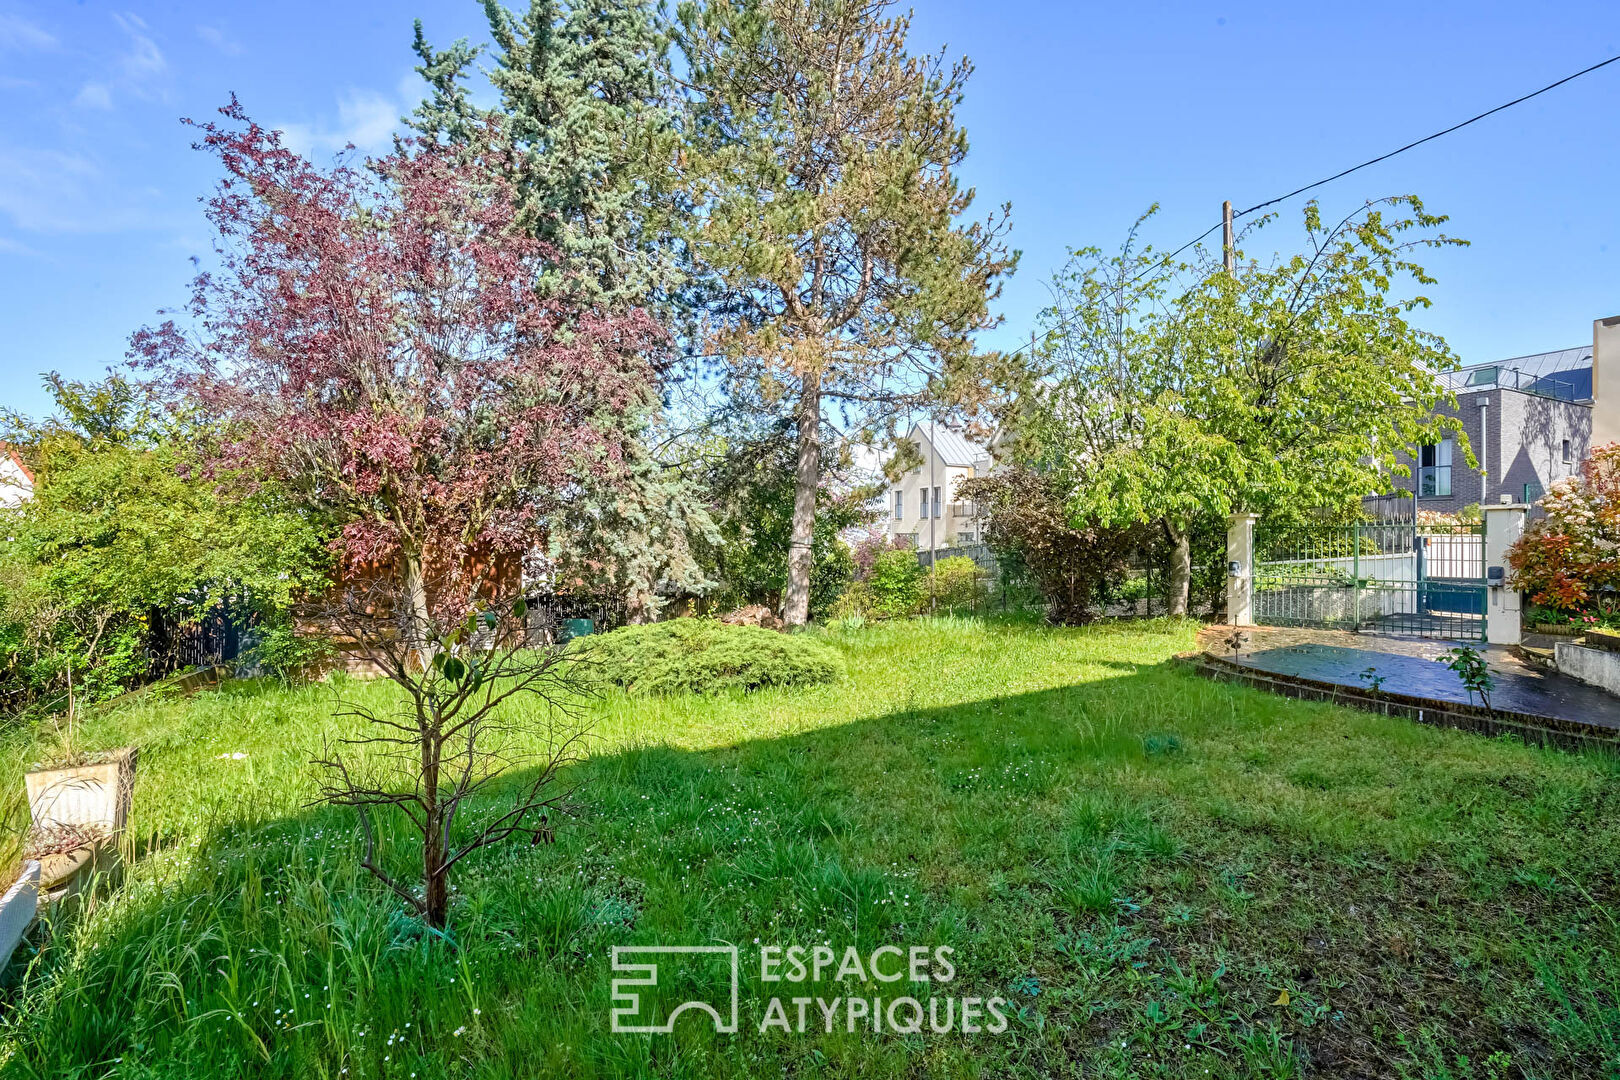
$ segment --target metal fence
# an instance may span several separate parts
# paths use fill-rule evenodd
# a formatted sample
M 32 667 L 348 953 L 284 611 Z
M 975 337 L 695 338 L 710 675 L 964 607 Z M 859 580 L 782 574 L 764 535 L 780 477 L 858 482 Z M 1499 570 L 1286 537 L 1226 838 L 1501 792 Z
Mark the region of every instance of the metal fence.
M 148 664 L 147 677 L 154 679 L 194 668 L 229 664 L 238 659 L 243 650 L 245 637 L 251 636 L 251 610 L 245 599 L 225 597 L 199 616 L 179 616 L 164 612 L 155 612 L 150 617 L 146 648 Z
M 1295 528 L 1258 536 L 1254 585 L 1254 618 L 1262 624 L 1330 627 L 1459 640 L 1485 639 L 1486 585 L 1483 525 L 1423 525 L 1409 520 L 1337 526 Z

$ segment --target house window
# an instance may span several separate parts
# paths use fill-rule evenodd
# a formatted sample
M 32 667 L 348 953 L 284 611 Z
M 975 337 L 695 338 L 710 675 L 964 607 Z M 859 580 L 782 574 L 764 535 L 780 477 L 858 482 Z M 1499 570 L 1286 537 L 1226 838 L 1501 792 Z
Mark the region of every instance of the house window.
M 894 505 L 893 514 L 894 520 L 898 521 L 902 519 L 903 513 L 903 492 L 898 489 L 894 491 Z
M 1540 483 L 1535 481 L 1531 481 L 1523 484 L 1522 496 L 1522 501 L 1527 504 L 1532 504 L 1538 501 L 1542 496 L 1544 492 Z
M 1446 497 L 1452 494 L 1451 474 L 1453 441 L 1445 438 L 1439 443 L 1420 447 L 1419 493 L 1420 497 Z
M 920 490 L 920 516 L 926 519 L 929 515 L 929 489 L 925 487 Z
M 1562 459 L 1563 463 L 1568 464 L 1572 462 L 1571 445 L 1570 439 L 1562 439 Z
M 937 486 L 933 488 L 933 516 L 938 519 L 941 515 L 941 488 Z

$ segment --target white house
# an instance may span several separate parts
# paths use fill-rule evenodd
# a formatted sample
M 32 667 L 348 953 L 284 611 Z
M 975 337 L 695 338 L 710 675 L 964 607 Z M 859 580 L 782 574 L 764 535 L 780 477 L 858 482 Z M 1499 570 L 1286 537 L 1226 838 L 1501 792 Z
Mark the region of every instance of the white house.
M 33 497 L 34 477 L 12 447 L 0 445 L 0 508 L 8 509 L 17 507 Z
M 955 488 L 962 479 L 987 475 L 992 465 L 990 450 L 945 425 L 933 421 L 914 425 L 907 437 L 921 453 L 922 464 L 901 477 L 888 491 L 883 526 L 886 537 L 905 539 L 920 550 L 932 550 L 981 542 L 983 522 L 973 503 L 959 499 Z

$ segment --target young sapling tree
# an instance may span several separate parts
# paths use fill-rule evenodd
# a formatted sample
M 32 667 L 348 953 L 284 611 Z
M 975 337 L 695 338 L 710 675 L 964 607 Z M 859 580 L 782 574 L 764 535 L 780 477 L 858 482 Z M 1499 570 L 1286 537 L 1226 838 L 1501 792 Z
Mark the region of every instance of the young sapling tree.
M 539 844 L 553 839 L 553 815 L 566 810 L 570 789 L 558 783 L 560 770 L 580 757 L 587 730 L 572 704 L 574 659 L 552 644 L 555 634 L 538 633 L 522 596 L 479 600 L 466 605 L 457 618 L 425 616 L 398 580 L 381 578 L 352 584 L 310 613 L 404 692 L 404 700 L 392 711 L 359 701 L 344 701 L 337 716 L 362 721 L 358 732 L 326 747 L 315 763 L 325 772 L 318 802 L 355 809 L 363 839 L 362 865 L 430 926 L 440 930 L 448 924 L 451 872 L 461 860 L 481 849 L 520 836 Z M 410 880 L 385 848 L 389 817 L 404 818 L 420 850 L 419 878 Z

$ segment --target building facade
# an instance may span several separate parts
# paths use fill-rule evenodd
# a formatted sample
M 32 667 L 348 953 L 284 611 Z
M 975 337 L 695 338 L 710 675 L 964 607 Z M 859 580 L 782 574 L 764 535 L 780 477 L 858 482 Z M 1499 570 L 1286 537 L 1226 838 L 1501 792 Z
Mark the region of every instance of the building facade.
M 16 508 L 33 497 L 34 476 L 11 446 L 0 445 L 0 508 Z
M 1594 401 L 1592 445 L 1597 446 L 1620 441 L 1620 315 L 1593 321 L 1593 397 Z
M 1453 513 L 1471 505 L 1534 502 L 1556 481 L 1575 474 L 1594 444 L 1595 414 L 1593 349 L 1584 346 L 1467 367 L 1444 377 L 1458 404 L 1438 411 L 1459 420 L 1479 467 L 1468 465 L 1458 440 L 1449 437 L 1434 445 L 1421 447 L 1418 457 L 1397 456 L 1412 475 L 1391 477 L 1396 487 L 1414 493 L 1417 510 Z
M 922 464 L 906 473 L 887 491 L 883 517 L 884 535 L 892 540 L 897 538 L 924 552 L 982 542 L 982 521 L 974 504 L 957 497 L 956 486 L 963 479 L 987 474 L 991 466 L 990 450 L 941 423 L 915 424 L 907 436 L 922 456 Z

